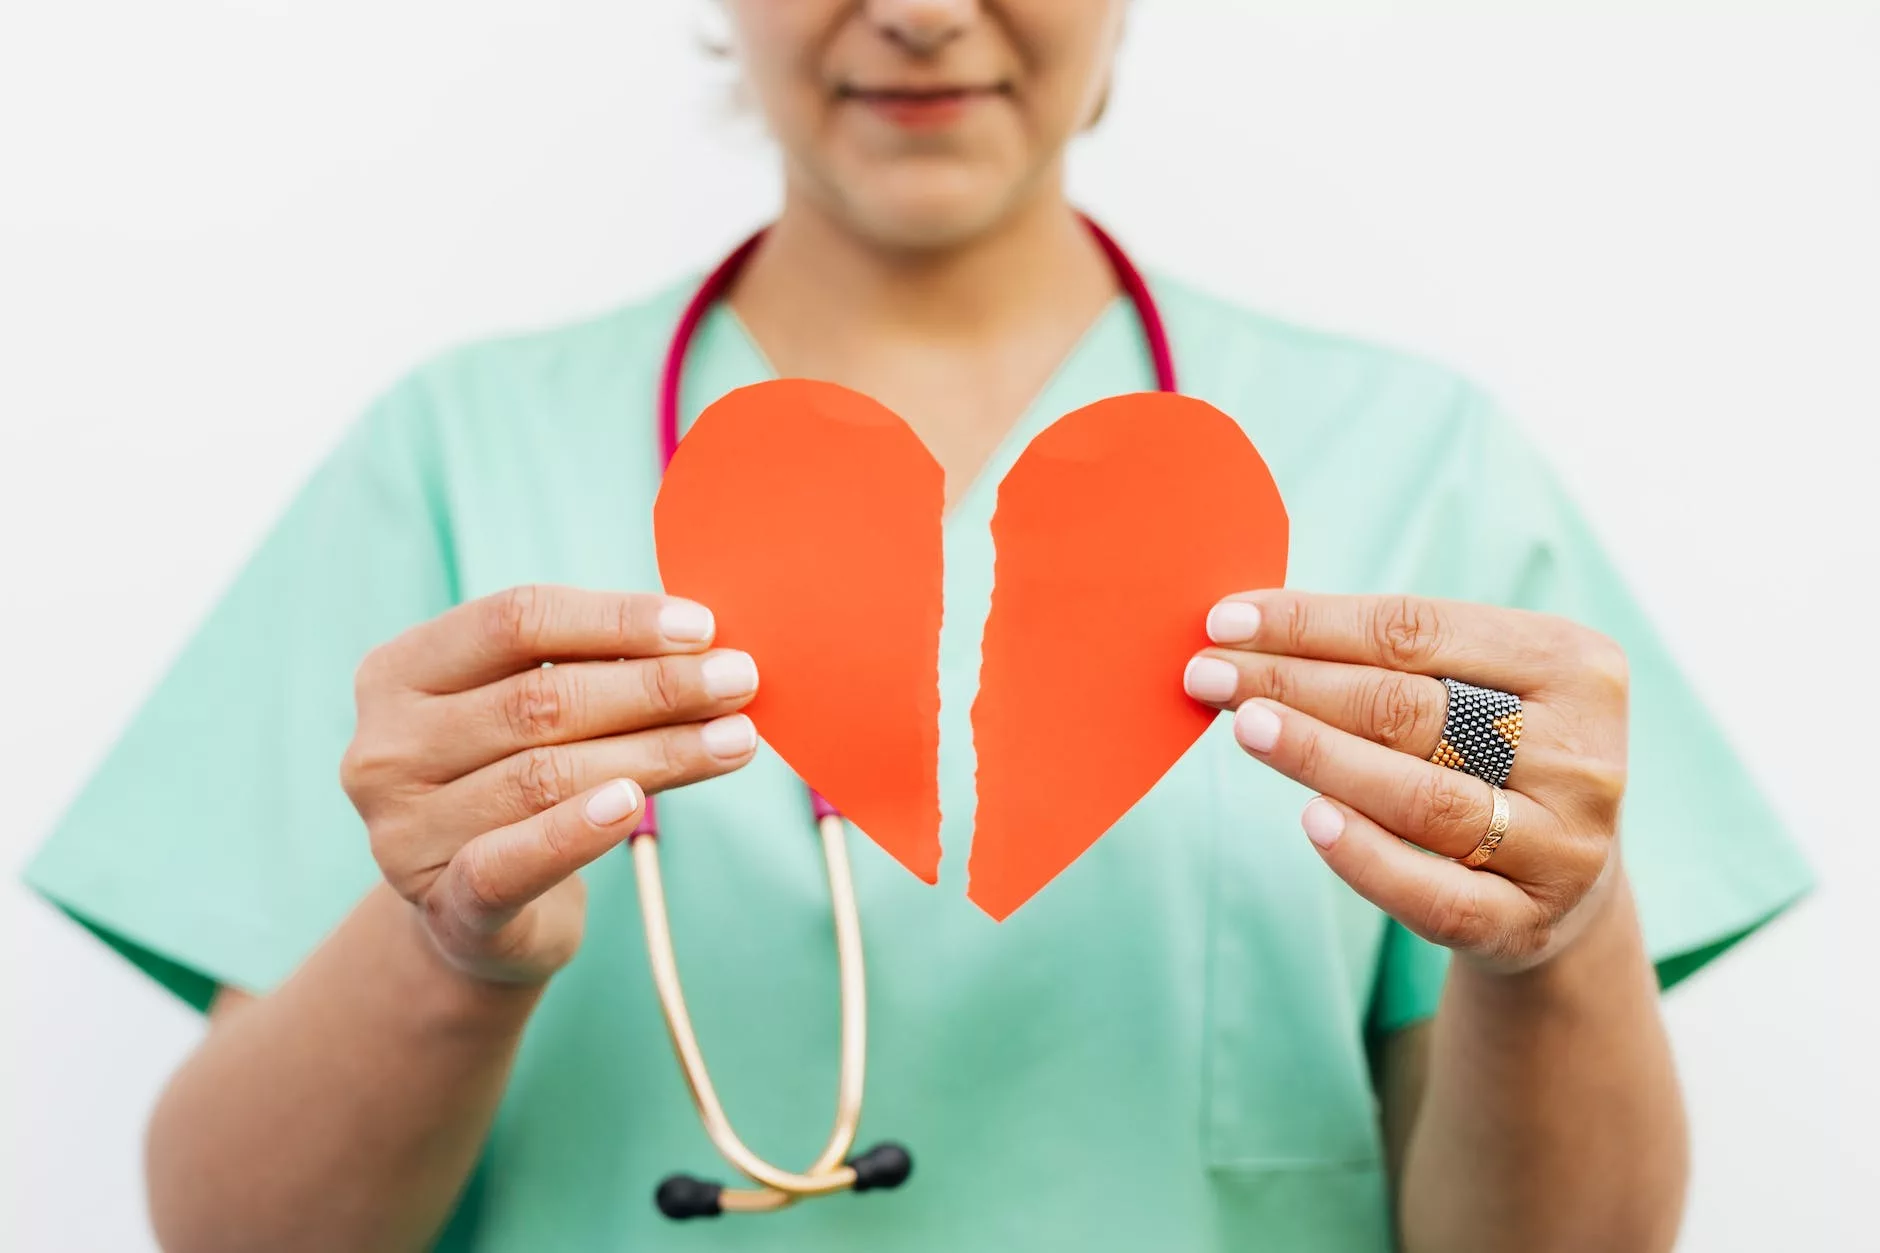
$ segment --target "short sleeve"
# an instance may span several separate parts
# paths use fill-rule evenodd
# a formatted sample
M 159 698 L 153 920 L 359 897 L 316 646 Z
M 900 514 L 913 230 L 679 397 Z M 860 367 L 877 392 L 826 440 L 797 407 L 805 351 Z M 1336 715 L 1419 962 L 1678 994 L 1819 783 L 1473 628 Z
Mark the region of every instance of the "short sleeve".
M 1489 397 L 1464 387 L 1450 476 L 1431 502 L 1431 519 L 1476 518 L 1458 544 L 1455 528 L 1440 529 L 1444 542 L 1432 545 L 1409 592 L 1507 605 L 1556 614 L 1601 631 L 1624 646 L 1631 674 L 1628 783 L 1621 821 L 1621 853 L 1638 902 L 1645 938 L 1664 989 L 1682 980 L 1797 901 L 1811 886 L 1811 873 L 1747 768 L 1687 681 L 1571 499 L 1540 455 Z M 1435 1013 L 1449 954 L 1391 922 L 1382 947 L 1372 1009 L 1372 1027 L 1386 1033 Z
M 377 878 L 363 829 L 339 783 L 338 766 L 353 729 L 353 673 L 370 648 L 448 607 L 455 599 L 445 495 L 422 375 L 413 375 L 374 404 L 303 485 L 79 792 L 25 870 L 28 885 L 191 1004 L 204 1008 L 219 984 L 261 992 L 280 982 L 346 913 Z

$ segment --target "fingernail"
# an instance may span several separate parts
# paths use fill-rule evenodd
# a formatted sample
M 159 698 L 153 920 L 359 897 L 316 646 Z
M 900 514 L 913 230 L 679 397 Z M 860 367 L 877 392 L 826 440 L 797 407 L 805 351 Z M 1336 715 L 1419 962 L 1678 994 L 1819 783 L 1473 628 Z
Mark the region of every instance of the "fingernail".
M 1183 684 L 1188 694 L 1198 700 L 1213 702 L 1222 702 L 1232 699 L 1238 689 L 1238 671 L 1232 664 L 1222 659 L 1210 657 L 1194 657 L 1184 672 Z
M 1305 808 L 1302 814 L 1302 826 L 1313 843 L 1321 849 L 1328 849 L 1338 840 L 1345 826 L 1345 817 L 1341 810 L 1321 796 L 1313 800 Z
M 691 643 L 709 640 L 713 635 L 715 624 L 710 610 L 695 602 L 673 598 L 667 600 L 658 613 L 658 628 L 664 637 L 674 642 Z
M 1208 615 L 1206 628 L 1209 639 L 1218 644 L 1238 644 L 1248 642 L 1257 634 L 1261 620 L 1261 613 L 1257 606 L 1241 601 L 1226 601 L 1215 605 Z
M 619 822 L 638 810 L 641 804 L 641 792 L 636 784 L 626 779 L 617 779 L 604 786 L 590 797 L 585 807 L 587 821 L 599 826 L 608 826 Z
M 712 654 L 701 663 L 701 677 L 708 695 L 714 698 L 726 698 L 746 695 L 756 690 L 758 683 L 757 670 L 754 661 L 747 653 L 733 650 Z
M 1240 707 L 1234 718 L 1234 732 L 1240 743 L 1251 751 L 1259 753 L 1271 752 L 1280 737 L 1281 725 L 1279 717 L 1270 709 L 1254 701 L 1249 701 Z
M 758 735 L 750 718 L 742 714 L 735 714 L 709 721 L 700 730 L 701 739 L 708 753 L 717 758 L 733 758 L 743 756 L 755 748 Z

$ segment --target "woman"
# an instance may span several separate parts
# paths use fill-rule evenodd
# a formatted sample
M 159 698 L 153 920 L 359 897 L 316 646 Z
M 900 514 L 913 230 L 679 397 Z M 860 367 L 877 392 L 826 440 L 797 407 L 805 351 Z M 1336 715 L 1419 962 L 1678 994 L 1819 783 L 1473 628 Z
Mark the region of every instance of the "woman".
M 1668 1249 L 1686 1175 L 1682 1111 L 1655 995 L 1796 898 L 1807 876 L 1556 483 L 1487 398 L 1437 366 L 1241 312 L 1167 279 L 1152 284 L 1186 390 L 1239 419 L 1272 467 L 1293 519 L 1292 588 L 1229 597 L 1182 678 L 1194 700 L 1233 711 L 1052 888 L 997 926 L 963 899 L 974 768 L 967 722 L 992 574 L 988 523 L 1000 475 L 1051 418 L 1100 397 L 1156 385 L 1139 315 L 1063 194 L 1062 152 L 1105 97 L 1124 0 L 731 0 L 744 71 L 786 158 L 784 210 L 688 346 L 680 413 L 772 373 L 839 380 L 902 413 L 947 473 L 940 889 L 924 887 L 863 840 L 853 844 L 872 978 L 867 1136 L 905 1139 L 920 1163 L 906 1187 L 675 1229 L 649 1201 L 669 1171 L 721 1174 L 675 1072 L 646 970 L 626 841 L 648 792 L 659 796 L 667 887 L 693 1012 L 726 1105 L 758 1153 L 799 1164 L 819 1147 L 837 1054 L 827 895 L 800 787 L 739 712 L 761 679 L 751 657 L 714 647 L 711 608 L 659 596 L 648 518 L 660 475 L 654 397 L 675 324 L 698 279 L 593 322 L 462 350 L 419 369 L 380 401 L 313 478 L 77 802 L 30 871 L 34 885 L 209 1016 L 209 1032 L 166 1091 L 149 1129 L 153 1222 L 167 1249 L 985 1248 L 1438 1250 Z M 1523 699 L 1511 767 L 1444 756 L 1446 720 L 1476 715 L 1445 678 Z

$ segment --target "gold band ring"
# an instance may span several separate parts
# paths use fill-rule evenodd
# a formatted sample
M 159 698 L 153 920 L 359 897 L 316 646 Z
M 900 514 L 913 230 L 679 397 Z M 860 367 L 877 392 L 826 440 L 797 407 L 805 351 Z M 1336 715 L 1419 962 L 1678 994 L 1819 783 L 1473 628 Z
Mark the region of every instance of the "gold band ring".
M 1482 866 L 1492 857 L 1501 844 L 1510 827 L 1511 811 L 1507 794 L 1499 788 L 1491 786 L 1493 805 L 1492 817 L 1486 832 L 1474 850 L 1458 863 L 1465 868 L 1473 869 Z

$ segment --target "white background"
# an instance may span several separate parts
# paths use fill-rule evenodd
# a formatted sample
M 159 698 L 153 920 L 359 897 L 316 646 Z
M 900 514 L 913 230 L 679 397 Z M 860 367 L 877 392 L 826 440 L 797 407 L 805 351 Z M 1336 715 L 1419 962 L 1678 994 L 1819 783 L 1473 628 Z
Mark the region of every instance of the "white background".
M 1075 190 L 1148 262 L 1274 312 L 1378 337 L 1445 358 L 1501 392 L 1549 450 L 1806 848 L 1825 885 L 1807 905 L 1669 999 L 1698 1141 L 1687 1250 L 1850 1249 L 1873 1237 L 1857 1225 L 1880 1184 L 1875 1040 L 1873 779 L 1880 316 L 1880 6 L 1780 4 L 1298 5 L 1139 0 L 1110 117 L 1074 159 Z M 310 464 L 373 391 L 431 350 L 480 334 L 561 320 L 617 303 L 717 253 L 773 204 L 772 162 L 752 123 L 725 107 L 726 69 L 698 50 L 708 2 L 60 0 L 0 16 L 0 425 L 0 856 L 8 1094 L 0 1245 L 40 1253 L 149 1249 L 138 1185 L 139 1126 L 161 1080 L 197 1036 L 193 1018 L 18 887 L 15 871 Z

